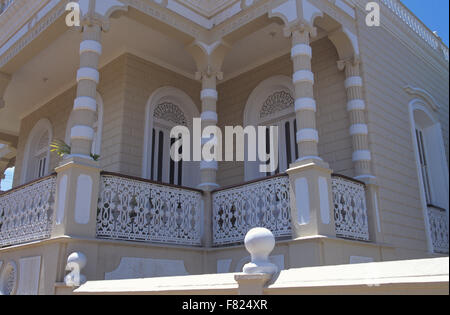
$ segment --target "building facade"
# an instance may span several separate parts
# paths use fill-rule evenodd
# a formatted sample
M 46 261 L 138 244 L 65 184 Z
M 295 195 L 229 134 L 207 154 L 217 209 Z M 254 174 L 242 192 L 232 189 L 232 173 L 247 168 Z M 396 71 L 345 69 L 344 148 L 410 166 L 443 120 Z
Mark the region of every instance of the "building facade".
M 8 167 L 15 166 L 13 189 L 0 194 L 0 292 L 7 294 L 53 294 L 63 290 L 68 256 L 82 251 L 88 259 L 83 271 L 88 280 L 102 280 L 236 272 L 250 259 L 242 244 L 246 232 L 255 225 L 269 228 L 277 238 L 277 245 L 270 259 L 282 269 L 448 256 L 448 172 L 449 62 L 448 47 L 397 0 L 376 0 L 380 10 L 380 25 L 370 17 L 369 1 L 330 0 L 121 0 L 37 1 L 1 0 L 0 9 L 0 174 Z M 171 161 L 171 128 L 179 125 L 193 131 L 195 118 L 201 118 L 202 128 L 218 126 L 224 135 L 226 126 L 278 126 L 278 169 L 262 174 L 247 155 L 240 161 Z M 50 151 L 50 145 L 56 138 L 70 145 L 71 152 L 62 158 Z M 202 145 L 219 140 L 217 136 L 197 139 Z M 267 141 L 266 154 L 273 149 Z

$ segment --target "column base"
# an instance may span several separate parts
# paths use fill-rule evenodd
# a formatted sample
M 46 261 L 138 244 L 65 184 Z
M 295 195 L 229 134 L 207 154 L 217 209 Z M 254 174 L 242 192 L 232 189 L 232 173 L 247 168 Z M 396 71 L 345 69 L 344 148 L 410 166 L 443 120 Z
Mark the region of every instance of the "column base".
M 54 228 L 52 233 L 52 237 L 67 235 L 71 236 L 96 237 L 96 222 L 98 198 L 100 183 L 100 168 L 98 162 L 83 157 L 75 156 L 71 156 L 61 162 L 60 166 L 56 168 L 57 176 L 57 183 L 54 222 Z
M 293 238 L 321 235 L 336 237 L 334 217 L 334 210 L 332 201 L 331 184 L 331 177 L 332 171 L 329 167 L 328 163 L 315 159 L 307 159 L 293 163 L 287 171 L 290 179 L 292 219 Z

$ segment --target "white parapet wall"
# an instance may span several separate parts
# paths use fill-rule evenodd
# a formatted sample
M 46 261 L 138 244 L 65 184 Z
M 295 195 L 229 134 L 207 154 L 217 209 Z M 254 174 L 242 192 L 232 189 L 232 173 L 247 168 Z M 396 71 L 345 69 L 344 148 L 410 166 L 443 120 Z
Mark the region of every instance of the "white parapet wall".
M 284 294 L 399 294 L 438 294 L 447 295 L 449 291 L 449 258 L 433 258 L 429 259 L 370 263 L 349 265 L 314 267 L 285 270 L 275 275 L 262 290 L 263 294 L 271 295 Z M 239 279 L 238 274 L 228 273 L 230 274 L 218 274 L 126 280 L 106 281 L 90 281 L 75 290 L 74 294 L 88 295 L 119 294 L 117 295 L 140 294 L 158 295 L 162 294 L 185 295 L 216 295 L 220 294 L 235 295 L 239 294 L 239 284 L 235 279 Z

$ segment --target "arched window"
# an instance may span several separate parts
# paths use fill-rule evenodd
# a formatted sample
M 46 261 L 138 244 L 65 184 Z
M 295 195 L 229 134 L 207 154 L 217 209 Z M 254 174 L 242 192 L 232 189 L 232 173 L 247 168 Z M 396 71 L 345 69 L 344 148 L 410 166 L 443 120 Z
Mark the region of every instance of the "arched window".
M 279 161 L 277 170 L 271 173 L 260 173 L 259 168 L 260 162 L 245 161 L 245 179 L 248 181 L 285 172 L 289 167 L 289 165 L 297 160 L 299 156 L 296 141 L 297 126 L 295 112 L 294 87 L 290 78 L 286 76 L 276 76 L 268 79 L 259 84 L 251 94 L 245 108 L 244 117 L 244 123 L 245 127 L 250 126 L 278 126 Z M 270 153 L 269 131 L 267 128 L 266 133 L 266 152 Z
M 97 105 L 96 120 L 93 125 L 94 133 L 94 140 L 93 138 L 91 153 L 97 155 L 101 155 L 102 136 L 103 122 L 103 100 L 100 94 L 98 92 L 96 99 Z M 74 124 L 73 121 L 73 116 L 71 115 L 67 124 L 66 132 L 65 137 L 65 142 L 70 145 L 71 130 Z
M 21 183 L 24 184 L 31 181 L 45 176 L 49 174 L 50 156 L 50 145 L 53 135 L 52 126 L 49 120 L 45 119 L 42 119 L 34 126 L 30 133 L 25 149 L 25 153 L 23 163 L 23 168 L 21 178 Z
M 164 183 L 190 187 L 196 187 L 199 182 L 198 172 L 199 174 L 199 162 L 183 161 L 176 162 L 171 159 L 170 150 L 176 139 L 170 137 L 170 132 L 173 127 L 178 126 L 182 126 L 186 127 L 190 130 L 192 135 L 192 119 L 199 116 L 198 110 L 189 96 L 180 90 L 172 87 L 163 87 L 154 92 L 148 102 L 146 110 L 146 123 L 144 145 L 143 170 L 142 176 L 151 180 Z M 182 153 L 183 148 L 181 147 L 179 153 Z
M 432 250 L 436 252 L 446 246 L 448 251 L 448 235 L 443 235 L 448 232 L 448 207 L 449 203 L 448 194 L 449 185 L 448 178 L 448 170 L 442 134 L 441 125 L 435 117 L 433 111 L 429 111 L 430 106 L 421 99 L 415 99 L 410 104 L 411 131 L 416 160 L 421 196 L 421 200 L 424 213 L 425 221 L 429 235 L 429 245 Z

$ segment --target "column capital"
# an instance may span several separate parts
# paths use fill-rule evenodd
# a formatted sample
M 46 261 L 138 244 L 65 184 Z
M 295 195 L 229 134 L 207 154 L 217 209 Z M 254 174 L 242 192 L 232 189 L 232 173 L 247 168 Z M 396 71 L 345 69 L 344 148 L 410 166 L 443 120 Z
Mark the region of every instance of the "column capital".
M 361 62 L 360 58 L 356 57 L 352 57 L 352 58 L 342 60 L 338 60 L 337 63 L 338 69 L 341 71 L 345 70 L 348 67 L 360 67 L 358 66 L 362 63 Z
M 217 78 L 219 80 L 223 80 L 223 73 L 221 70 L 224 59 L 226 55 L 232 46 L 222 39 L 210 44 L 197 40 L 196 40 L 186 47 L 187 51 L 192 55 L 196 63 L 197 67 L 197 71 L 194 77 L 198 80 L 213 78 Z
M 296 36 L 300 36 L 306 33 L 309 37 L 309 38 L 318 36 L 317 35 L 317 28 L 304 21 L 301 21 L 297 23 L 284 28 L 284 35 L 287 37 L 291 37 L 295 38 Z
M 215 78 L 218 80 L 223 80 L 223 72 L 214 68 L 212 65 L 208 64 L 206 67 L 206 68 L 200 70 L 195 73 L 195 79 L 197 80 L 201 80 L 206 79 Z

